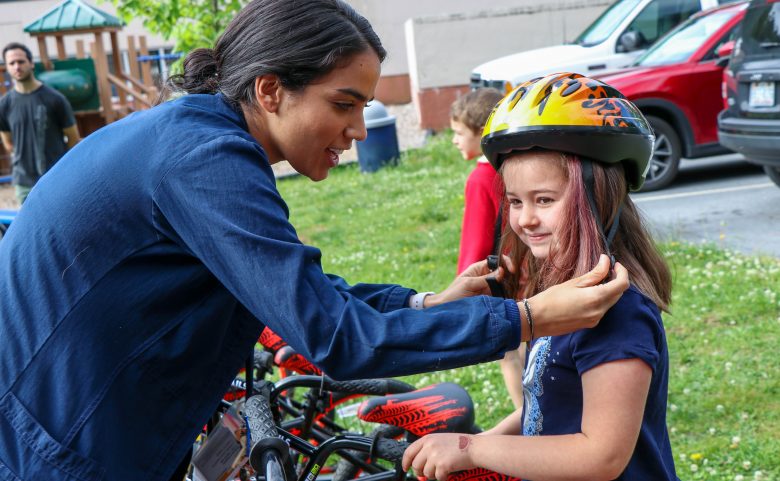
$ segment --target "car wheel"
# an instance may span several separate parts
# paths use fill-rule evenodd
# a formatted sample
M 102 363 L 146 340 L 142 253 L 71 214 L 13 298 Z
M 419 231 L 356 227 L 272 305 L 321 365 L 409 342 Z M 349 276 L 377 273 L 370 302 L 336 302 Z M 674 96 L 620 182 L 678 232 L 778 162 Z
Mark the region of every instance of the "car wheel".
M 653 116 L 647 116 L 647 119 L 654 131 L 656 137 L 655 141 L 653 154 L 642 191 L 650 191 L 660 189 L 669 185 L 675 178 L 678 172 L 681 155 L 681 143 L 678 135 L 672 126 L 663 119 Z
M 764 165 L 764 170 L 767 175 L 776 185 L 780 186 L 780 167 L 768 166 Z

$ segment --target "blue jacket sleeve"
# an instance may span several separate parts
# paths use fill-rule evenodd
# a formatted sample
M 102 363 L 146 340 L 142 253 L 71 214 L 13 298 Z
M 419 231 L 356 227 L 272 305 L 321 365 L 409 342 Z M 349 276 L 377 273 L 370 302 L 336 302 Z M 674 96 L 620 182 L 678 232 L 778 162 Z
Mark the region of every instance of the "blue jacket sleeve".
M 276 188 L 272 172 L 259 145 L 238 137 L 225 136 L 201 146 L 173 164 L 153 194 L 155 220 L 159 233 L 180 245 L 201 261 L 242 304 L 299 352 L 335 378 L 352 378 L 402 375 L 448 368 L 496 359 L 519 345 L 519 327 L 516 320 L 509 320 L 503 300 L 485 297 L 466 299 L 422 311 L 402 308 L 411 291 L 400 286 L 348 285 L 341 279 L 323 274 L 319 249 L 302 244 L 289 221 L 287 208 Z
M 332 274 L 327 274 L 334 288 L 344 293 L 355 297 L 361 300 L 373 308 L 381 312 L 389 312 L 394 310 L 408 307 L 408 302 L 409 298 L 415 291 L 408 289 L 399 288 L 399 286 L 391 284 L 374 284 L 360 283 L 351 286 L 340 277 Z

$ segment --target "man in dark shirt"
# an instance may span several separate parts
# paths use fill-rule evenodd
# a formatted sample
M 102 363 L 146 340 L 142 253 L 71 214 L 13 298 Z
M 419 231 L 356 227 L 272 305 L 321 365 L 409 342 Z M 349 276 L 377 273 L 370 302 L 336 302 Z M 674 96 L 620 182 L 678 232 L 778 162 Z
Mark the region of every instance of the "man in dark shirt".
M 0 99 L 0 137 L 5 148 L 12 153 L 13 177 L 17 199 L 23 203 L 31 189 L 42 175 L 52 167 L 66 151 L 78 142 L 80 138 L 74 115 L 69 103 L 62 94 L 40 82 L 34 77 L 31 51 L 25 46 L 18 43 L 10 43 L 3 50 L 3 58 L 7 70 L 14 82 L 14 88 Z

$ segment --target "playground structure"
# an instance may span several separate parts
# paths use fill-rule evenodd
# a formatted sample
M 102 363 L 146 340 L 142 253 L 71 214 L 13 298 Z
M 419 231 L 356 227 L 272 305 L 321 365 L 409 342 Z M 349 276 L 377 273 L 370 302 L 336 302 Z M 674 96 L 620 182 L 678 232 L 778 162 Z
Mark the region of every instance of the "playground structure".
M 150 62 L 155 56 L 149 55 L 145 36 L 127 36 L 127 62 L 129 73 L 124 70 L 118 35 L 124 25 L 121 20 L 90 5 L 81 0 L 64 0 L 24 27 L 24 31 L 37 40 L 39 59 L 35 66 L 35 77 L 64 94 L 73 108 L 79 130 L 82 137 L 135 111 L 147 109 L 152 106 L 159 93 L 153 79 Z M 94 34 L 87 51 L 84 40 L 76 39 L 76 57 L 66 55 L 64 37 L 68 35 L 79 35 Z M 0 175 L 6 173 L 10 167 L 6 153 L 0 147 Z M 0 96 L 6 92 L 4 65 L 0 65 Z M 57 56 L 50 56 L 48 42 L 53 39 Z M 104 34 L 108 35 L 107 43 Z

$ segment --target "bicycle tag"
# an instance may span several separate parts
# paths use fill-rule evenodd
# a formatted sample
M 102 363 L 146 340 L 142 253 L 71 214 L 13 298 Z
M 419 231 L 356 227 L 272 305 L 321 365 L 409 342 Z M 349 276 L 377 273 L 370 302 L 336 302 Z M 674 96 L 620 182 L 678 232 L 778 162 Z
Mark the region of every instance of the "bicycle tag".
M 247 447 L 246 425 L 244 420 L 237 408 L 235 403 L 223 416 L 211 432 L 202 446 L 195 454 L 192 461 L 193 469 L 193 481 L 224 481 L 235 478 L 240 468 L 248 462 Z
M 349 418 L 354 417 L 357 415 L 359 407 L 362 402 L 354 403 L 336 409 L 337 414 L 342 418 Z

